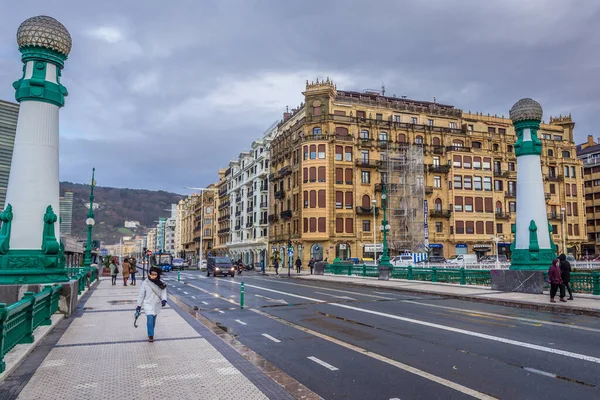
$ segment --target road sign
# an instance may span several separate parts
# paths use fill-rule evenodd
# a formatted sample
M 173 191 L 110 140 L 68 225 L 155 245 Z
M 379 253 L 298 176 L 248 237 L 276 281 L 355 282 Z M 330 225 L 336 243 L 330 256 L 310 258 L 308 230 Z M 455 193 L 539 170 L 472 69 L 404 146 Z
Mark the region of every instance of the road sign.
M 288 256 L 291 257 L 295 254 L 294 253 L 293 248 L 292 250 L 288 250 Z

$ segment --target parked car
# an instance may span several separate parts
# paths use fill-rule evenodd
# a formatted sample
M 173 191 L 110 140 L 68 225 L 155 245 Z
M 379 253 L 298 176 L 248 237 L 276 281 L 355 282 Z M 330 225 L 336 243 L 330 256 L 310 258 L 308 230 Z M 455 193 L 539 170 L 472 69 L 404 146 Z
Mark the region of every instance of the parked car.
M 490 255 L 492 256 L 488 256 L 482 257 L 479 261 L 480 263 L 484 263 L 488 264 L 489 263 L 496 263 L 496 256 L 494 255 Z M 498 255 L 498 262 L 501 263 L 508 263 L 509 261 L 506 256 L 507 255 Z
M 174 270 L 183 270 L 184 268 L 184 260 L 180 258 L 174 258 L 172 262 L 172 266 Z
M 200 264 L 200 271 L 206 271 L 207 269 L 207 260 L 202 260 L 202 262 Z
M 430 256 L 429 258 L 425 259 L 422 260 L 417 263 L 421 264 L 425 264 L 429 263 L 436 264 L 445 263 L 446 261 L 445 257 L 441 256 Z
M 415 264 L 412 256 L 410 255 L 397 255 L 399 256 L 394 256 L 390 261 L 393 266 L 410 266 Z
M 228 257 L 208 257 L 206 265 L 207 269 L 207 276 L 213 275 L 214 276 L 222 275 L 224 276 L 229 275 L 234 278 L 235 274 L 235 268 L 230 258 Z
M 474 264 L 478 262 L 477 255 L 475 254 L 460 254 L 447 260 L 448 263 L 455 264 Z

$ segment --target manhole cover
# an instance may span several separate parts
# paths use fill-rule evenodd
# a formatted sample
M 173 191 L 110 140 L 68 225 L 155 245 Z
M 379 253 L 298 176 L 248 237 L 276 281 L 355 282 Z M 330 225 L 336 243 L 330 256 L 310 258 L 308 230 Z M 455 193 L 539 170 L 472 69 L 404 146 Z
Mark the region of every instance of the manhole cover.
M 138 302 L 135 300 L 112 300 L 107 302 L 114 305 L 121 304 L 133 304 Z

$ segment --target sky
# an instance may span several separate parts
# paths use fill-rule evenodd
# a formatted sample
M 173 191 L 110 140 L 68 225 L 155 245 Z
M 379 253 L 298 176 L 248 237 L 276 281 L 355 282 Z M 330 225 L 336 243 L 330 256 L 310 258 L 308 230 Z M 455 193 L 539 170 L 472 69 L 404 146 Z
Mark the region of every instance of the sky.
M 306 80 L 329 77 L 343 90 L 379 89 L 384 83 L 387 94 L 454 105 L 460 109 L 508 116 L 509 108 L 521 97 L 531 97 L 543 104 L 545 121 L 551 115 L 573 113 L 577 143 L 583 142 L 588 135 L 599 136 L 593 121 L 600 106 L 600 3 L 596 0 L 375 0 L 314 0 L 292 1 L 270 0 L 118 0 L 89 1 L 73 0 L 0 0 L 0 99 L 14 101 L 12 82 L 20 78 L 22 66 L 15 36 L 21 21 L 36 15 L 49 15 L 62 22 L 72 35 L 73 47 L 63 71 L 62 82 L 70 91 L 60 115 L 60 179 L 80 183 L 89 182 L 92 167 L 96 167 L 96 181 L 102 186 L 164 190 L 184 194 L 191 193 L 185 187 L 203 187 L 218 180 L 218 168 L 225 167 L 276 121 L 281 119 L 286 106 L 292 108 L 301 104 Z

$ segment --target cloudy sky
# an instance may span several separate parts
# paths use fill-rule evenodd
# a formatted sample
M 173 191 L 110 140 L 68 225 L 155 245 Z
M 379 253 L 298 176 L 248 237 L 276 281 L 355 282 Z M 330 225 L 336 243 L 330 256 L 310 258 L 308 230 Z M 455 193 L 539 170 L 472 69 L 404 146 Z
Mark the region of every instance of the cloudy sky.
M 92 166 L 96 166 L 98 183 L 103 186 L 162 189 L 186 194 L 185 186 L 204 186 L 216 180 L 218 167 L 224 167 L 281 115 L 287 105 L 294 107 L 301 102 L 305 81 L 330 76 L 342 90 L 378 89 L 384 81 L 387 93 L 422 100 L 436 100 L 467 110 L 506 114 L 514 102 L 522 97 L 533 97 L 543 104 L 545 116 L 571 112 L 576 122 L 576 142 L 582 142 L 588 134 L 600 136 L 593 123 L 600 104 L 600 3 L 596 0 L 416 0 L 313 0 L 293 1 L 271 0 L 118 0 L 87 1 L 75 0 L 3 0 L 0 21 L 0 100 L 14 100 L 12 82 L 20 77 L 21 64 L 14 36 L 21 21 L 35 15 L 49 15 L 61 21 L 72 34 L 73 48 L 62 75 L 69 92 L 66 106 L 61 112 L 61 180 L 87 183 Z

